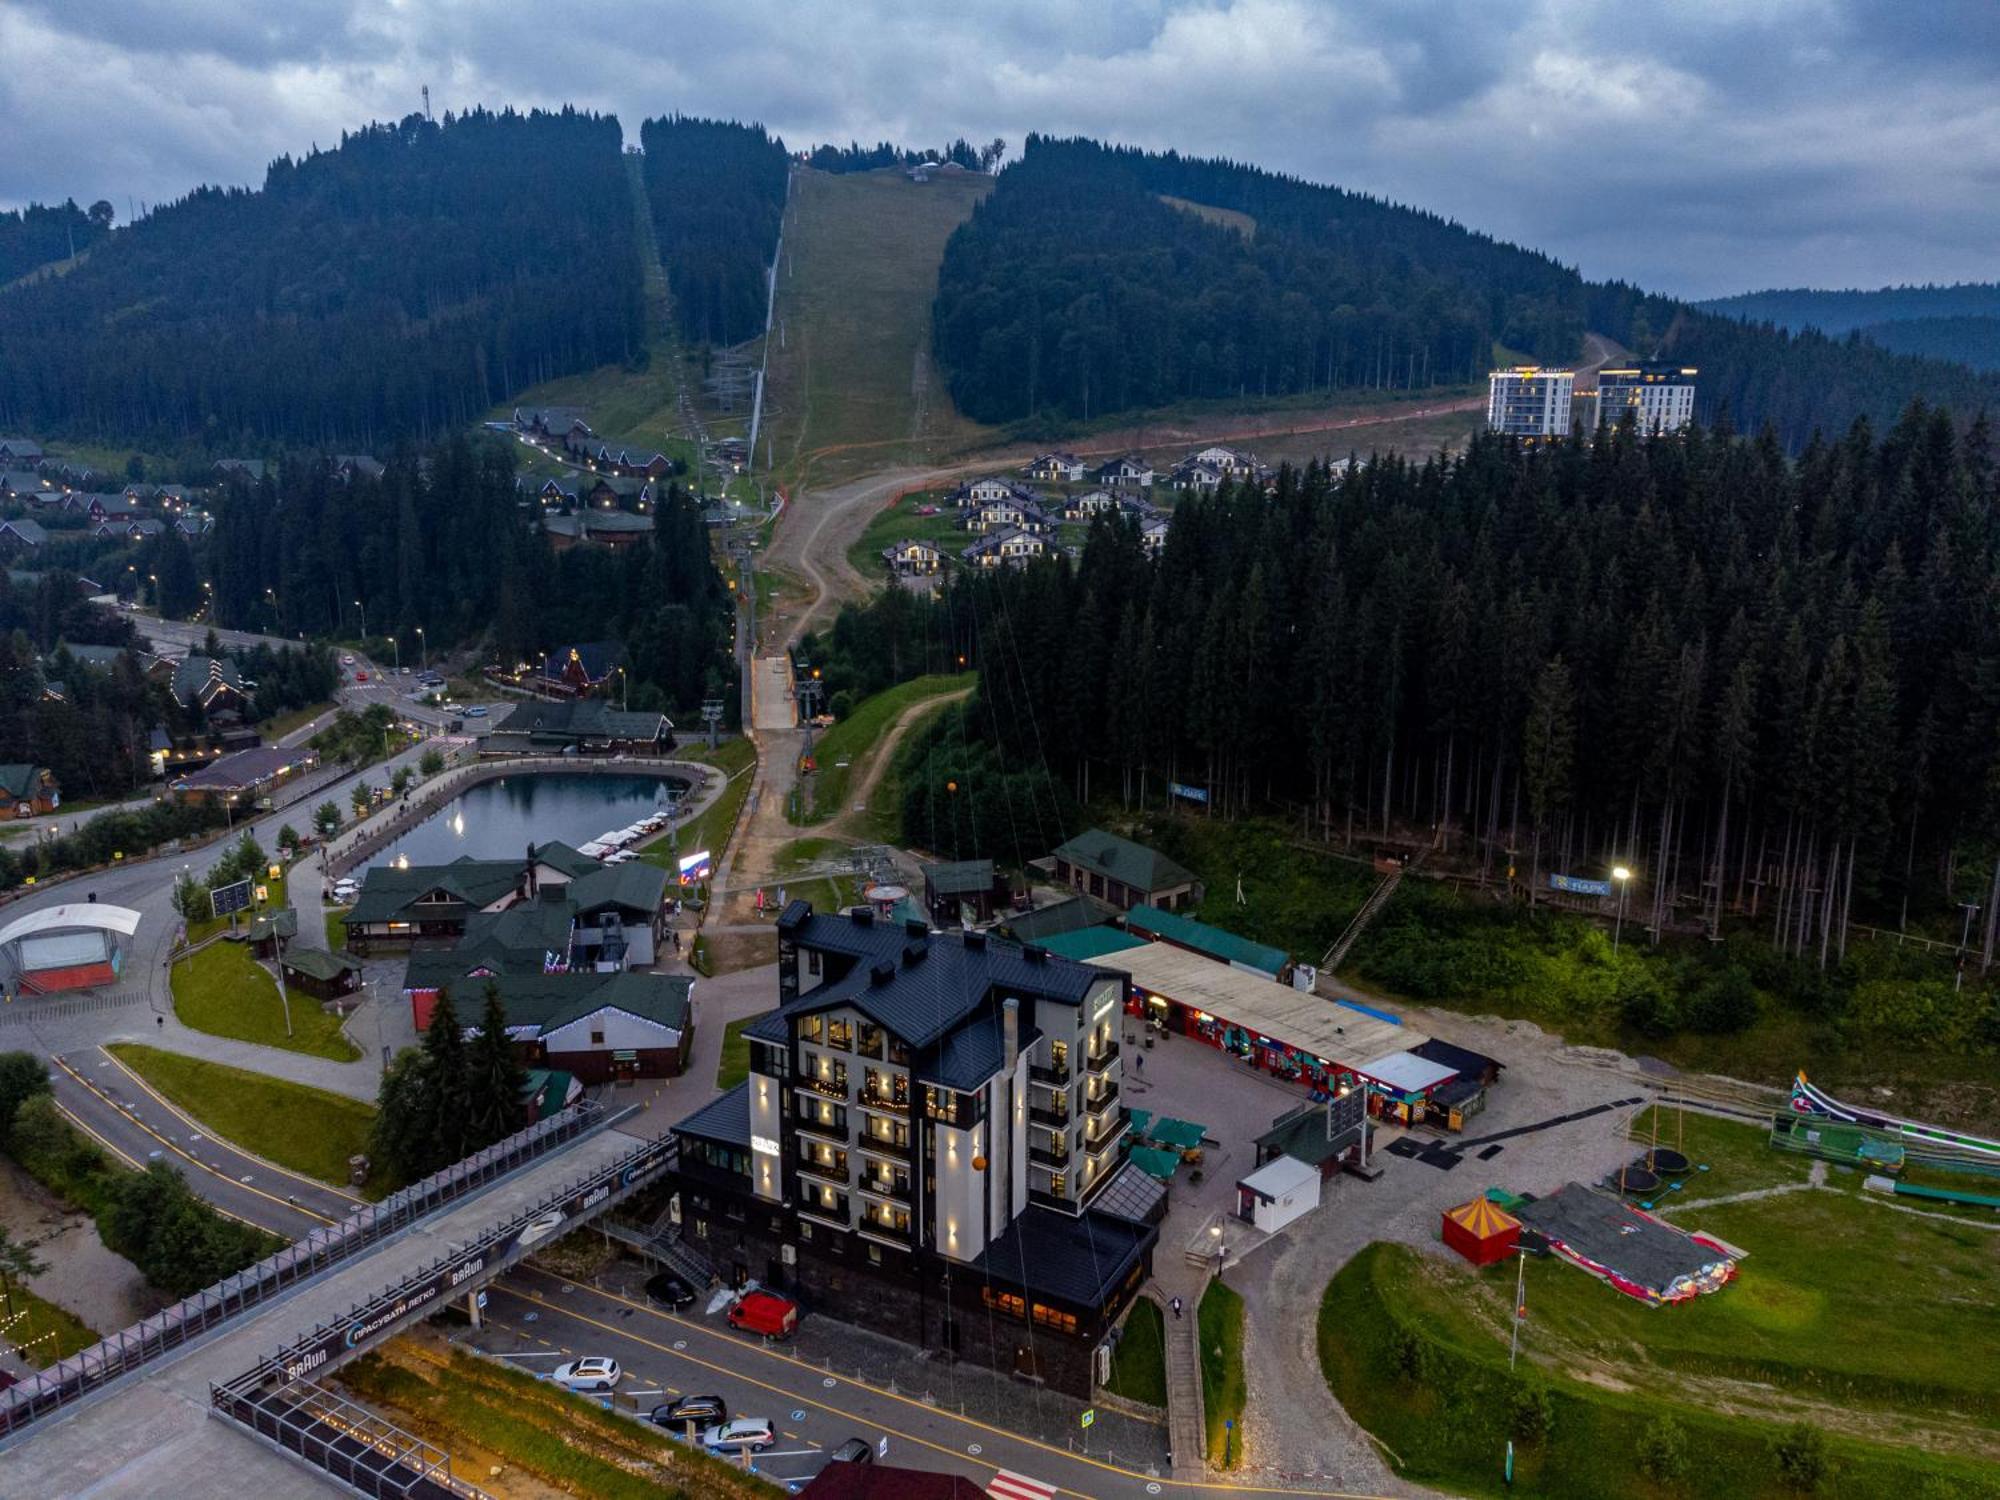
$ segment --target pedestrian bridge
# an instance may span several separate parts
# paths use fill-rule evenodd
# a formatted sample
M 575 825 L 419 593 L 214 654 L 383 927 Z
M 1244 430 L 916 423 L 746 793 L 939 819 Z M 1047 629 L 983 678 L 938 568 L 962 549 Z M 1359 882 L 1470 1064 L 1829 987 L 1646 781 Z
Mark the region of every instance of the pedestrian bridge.
M 671 1136 L 642 1139 L 608 1127 L 601 1115 L 594 1120 L 554 1120 L 493 1151 L 518 1157 L 510 1167 L 461 1163 L 480 1183 L 441 1201 L 434 1183 L 418 1185 L 419 1204 L 379 1204 L 289 1249 L 305 1259 L 282 1284 L 268 1261 L 135 1328 L 7 1393 L 5 1450 L 0 1452 L 0 1494 L 88 1494 L 106 1500 L 188 1493 L 188 1477 L 199 1473 L 204 1496 L 322 1497 L 330 1480 L 370 1495 L 476 1494 L 452 1479 L 435 1450 L 323 1392 L 312 1381 L 488 1283 L 542 1245 L 599 1216 L 660 1176 L 674 1161 Z M 384 1210 L 387 1224 L 355 1224 Z M 516 1154 L 530 1143 L 540 1147 L 530 1159 Z M 335 1245 L 366 1238 L 338 1255 Z

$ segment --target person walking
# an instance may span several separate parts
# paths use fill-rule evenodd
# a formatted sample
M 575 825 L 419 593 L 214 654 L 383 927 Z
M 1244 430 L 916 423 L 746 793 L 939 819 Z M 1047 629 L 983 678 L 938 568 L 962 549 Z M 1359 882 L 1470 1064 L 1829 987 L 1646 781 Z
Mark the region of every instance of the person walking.
M 1183 1312 L 1183 1304 L 1182 1300 L 1178 1295 L 1171 1299 L 1171 1306 L 1174 1317 L 1178 1320 L 1182 1318 Z

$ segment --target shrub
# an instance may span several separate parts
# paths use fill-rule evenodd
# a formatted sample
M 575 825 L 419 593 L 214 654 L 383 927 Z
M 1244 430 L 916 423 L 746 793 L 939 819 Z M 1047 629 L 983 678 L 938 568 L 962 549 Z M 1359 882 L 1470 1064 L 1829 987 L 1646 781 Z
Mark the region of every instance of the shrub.
M 1688 1475 L 1690 1465 L 1685 1428 L 1673 1416 L 1662 1414 L 1649 1422 L 1641 1434 L 1637 1449 L 1639 1467 L 1645 1476 L 1661 1485 L 1673 1485 Z
M 1536 1382 L 1524 1379 L 1515 1381 L 1508 1393 L 1508 1417 L 1509 1431 L 1515 1440 L 1525 1445 L 1538 1445 L 1546 1439 L 1553 1424 L 1554 1406 L 1549 1389 Z
M 1785 1429 L 1772 1441 L 1772 1454 L 1779 1484 L 1785 1489 L 1798 1494 L 1815 1494 L 1827 1476 L 1829 1466 L 1824 1435 L 1816 1428 L 1805 1422 L 1796 1422 Z

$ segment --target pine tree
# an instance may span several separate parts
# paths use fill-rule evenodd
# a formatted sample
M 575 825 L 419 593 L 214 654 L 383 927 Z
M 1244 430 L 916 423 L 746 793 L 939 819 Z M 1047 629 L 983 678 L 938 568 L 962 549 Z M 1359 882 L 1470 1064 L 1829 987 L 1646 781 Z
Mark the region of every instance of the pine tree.
M 472 1129 L 471 1150 L 500 1140 L 513 1131 L 519 1123 L 526 1078 L 507 1033 L 507 1017 L 497 984 L 487 981 L 479 1031 L 466 1050 Z
M 448 991 L 441 988 L 422 1040 L 422 1051 L 429 1087 L 432 1113 L 429 1123 L 434 1149 L 434 1169 L 455 1162 L 472 1150 L 476 1132 L 470 1061 L 460 1020 Z

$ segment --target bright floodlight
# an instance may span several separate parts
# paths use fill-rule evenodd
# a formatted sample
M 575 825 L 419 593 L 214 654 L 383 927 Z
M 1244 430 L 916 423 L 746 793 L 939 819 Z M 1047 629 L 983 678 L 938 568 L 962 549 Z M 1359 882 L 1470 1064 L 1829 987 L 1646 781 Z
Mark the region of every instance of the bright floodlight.
M 1620 864 L 1612 869 L 1613 878 L 1622 882 L 1630 879 L 1631 875 L 1630 869 Z

